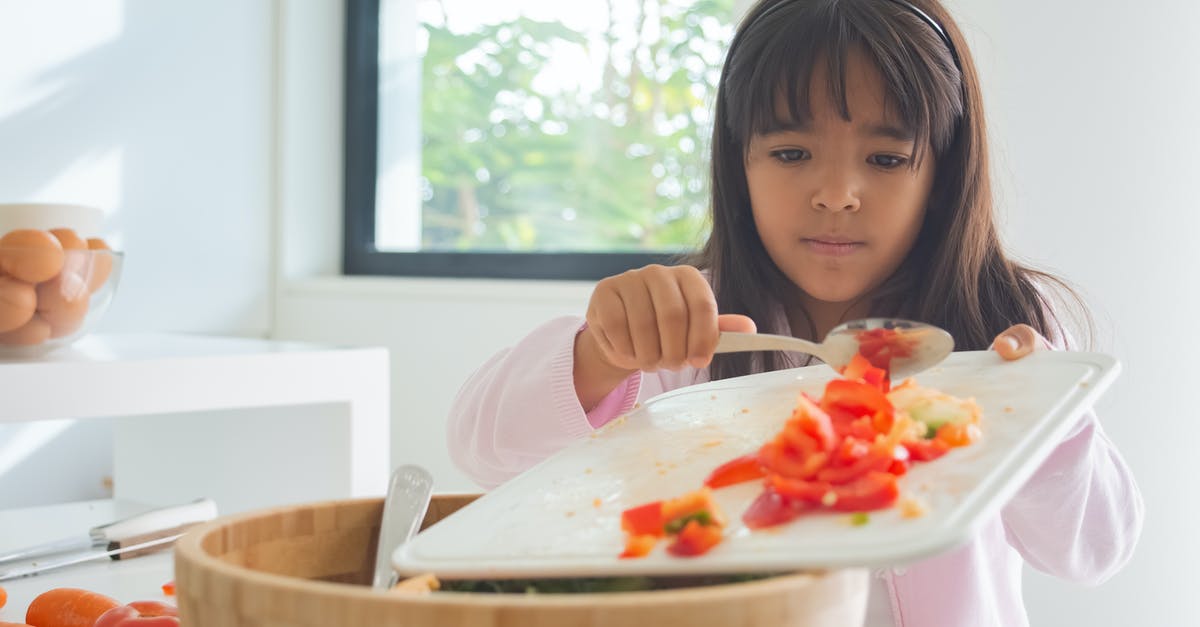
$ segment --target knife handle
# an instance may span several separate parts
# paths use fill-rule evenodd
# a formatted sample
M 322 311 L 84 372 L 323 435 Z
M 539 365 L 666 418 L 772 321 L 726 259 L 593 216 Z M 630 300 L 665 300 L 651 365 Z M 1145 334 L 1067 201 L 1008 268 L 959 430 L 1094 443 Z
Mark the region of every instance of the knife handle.
M 92 528 L 89 532 L 96 544 L 116 542 L 190 524 L 211 520 L 217 516 L 217 508 L 215 502 L 210 499 L 204 498 L 185 504 L 151 510 L 134 516 Z
M 173 546 L 173 540 L 184 533 L 190 528 L 200 523 L 190 523 L 173 528 L 157 530 L 153 532 L 137 536 L 130 536 L 121 540 L 109 542 L 105 550 L 109 552 L 119 551 L 110 555 L 111 560 L 123 560 L 160 551 Z M 172 540 L 142 548 L 131 550 L 122 550 L 127 548 L 167 538 Z

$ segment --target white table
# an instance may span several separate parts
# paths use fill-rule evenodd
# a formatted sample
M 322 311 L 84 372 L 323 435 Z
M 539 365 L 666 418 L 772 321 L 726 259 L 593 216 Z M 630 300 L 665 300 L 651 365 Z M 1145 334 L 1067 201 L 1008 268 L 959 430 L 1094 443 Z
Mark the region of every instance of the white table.
M 251 339 L 171 334 L 120 334 L 86 337 L 74 346 L 33 361 L 0 361 L 0 423 L 66 419 L 114 418 L 114 498 L 163 505 L 205 496 L 215 499 L 224 513 L 303 500 L 383 495 L 390 471 L 389 356 L 385 348 L 353 348 Z

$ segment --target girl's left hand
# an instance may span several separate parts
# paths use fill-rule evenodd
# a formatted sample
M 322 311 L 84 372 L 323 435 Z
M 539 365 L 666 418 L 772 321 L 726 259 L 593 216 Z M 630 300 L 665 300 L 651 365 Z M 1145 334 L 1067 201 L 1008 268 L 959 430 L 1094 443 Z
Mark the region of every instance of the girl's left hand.
M 1049 342 L 1034 329 L 1030 326 L 1025 324 L 1017 324 L 1000 333 L 993 342 L 992 347 L 1003 359 L 1010 361 L 1019 359 L 1031 353 L 1035 350 L 1049 348 Z

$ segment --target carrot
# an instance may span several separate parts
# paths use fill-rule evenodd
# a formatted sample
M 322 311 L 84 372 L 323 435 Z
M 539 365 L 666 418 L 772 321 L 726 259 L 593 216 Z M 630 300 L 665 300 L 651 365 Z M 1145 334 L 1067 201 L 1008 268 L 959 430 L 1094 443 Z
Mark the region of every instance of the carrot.
M 121 605 L 117 600 L 101 594 L 81 589 L 71 588 L 56 588 L 39 595 L 30 603 L 26 616 L 26 622 L 33 627 L 92 627 L 98 617 L 113 608 Z

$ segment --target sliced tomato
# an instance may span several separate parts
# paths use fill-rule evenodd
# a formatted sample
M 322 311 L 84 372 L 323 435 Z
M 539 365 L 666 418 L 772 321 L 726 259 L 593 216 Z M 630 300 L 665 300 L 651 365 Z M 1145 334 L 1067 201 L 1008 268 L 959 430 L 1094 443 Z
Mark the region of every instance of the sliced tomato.
M 895 476 L 886 472 L 870 472 L 849 484 L 832 487 L 836 498 L 831 507 L 838 511 L 856 512 L 873 510 L 888 507 L 895 503 L 899 495 L 898 485 Z
M 648 554 L 652 551 L 658 540 L 658 536 L 651 534 L 640 534 L 636 535 L 629 535 L 626 540 L 625 550 L 618 557 L 626 559 L 642 557 Z
M 818 480 L 837 485 L 846 484 L 870 472 L 886 472 L 894 460 L 894 454 L 890 447 L 879 444 L 874 444 L 869 447 L 867 453 L 850 465 L 842 467 L 827 467 L 820 470 L 816 476 Z
M 902 442 L 902 444 L 908 451 L 913 461 L 930 461 L 938 458 L 945 454 L 950 448 L 946 443 L 936 439 L 931 440 L 911 440 Z
M 850 361 L 843 369 L 841 374 L 847 379 L 860 381 L 877 388 L 886 394 L 890 388 L 889 372 L 885 369 L 875 366 L 861 354 L 855 354 Z
M 935 440 L 940 441 L 952 448 L 955 447 L 967 446 L 979 438 L 979 429 L 977 425 L 970 423 L 946 423 L 939 428 L 936 433 Z
M 622 512 L 621 519 L 622 530 L 631 536 L 644 535 L 662 536 L 664 532 L 665 520 L 663 513 L 663 501 L 654 502 L 628 509 Z
M 813 481 L 790 479 L 778 476 L 770 476 L 768 480 L 768 489 L 772 490 L 785 498 L 802 504 L 813 505 L 821 505 L 832 488 L 829 483 L 820 481 Z
M 847 413 L 857 418 L 867 416 L 871 417 L 873 426 L 879 433 L 887 433 L 891 428 L 894 416 L 894 408 L 884 393 L 879 389 L 862 382 L 843 379 L 836 379 L 827 383 L 820 407 L 829 413 L 833 408 L 841 408 L 843 417 Z
M 721 527 L 717 525 L 703 525 L 697 521 L 693 520 L 688 522 L 667 548 L 668 553 L 678 556 L 694 556 L 704 554 L 714 546 L 720 543 L 723 537 L 723 532 Z
M 861 438 L 850 436 L 843 438 L 841 443 L 831 458 L 831 465 L 835 467 L 840 467 L 849 466 L 866 455 L 870 448 L 870 443 Z
M 811 507 L 803 502 L 785 497 L 768 485 L 750 505 L 742 515 L 742 520 L 749 529 L 760 529 L 786 523 L 796 518 Z
M 837 441 L 830 416 L 815 402 L 805 395 L 801 395 L 798 400 L 789 423 L 795 423 L 801 432 L 811 437 L 816 443 L 819 450 L 827 452 L 832 451 L 836 445 Z
M 812 453 L 804 457 L 788 447 L 787 443 L 777 438 L 763 446 L 758 453 L 759 462 L 769 472 L 786 477 L 798 479 L 805 479 L 813 477 L 817 472 L 827 464 L 829 457 L 828 453 L 818 452 Z
M 759 461 L 757 454 L 753 453 L 736 458 L 717 467 L 704 481 L 704 485 L 714 489 L 736 484 L 764 477 L 766 473 Z

